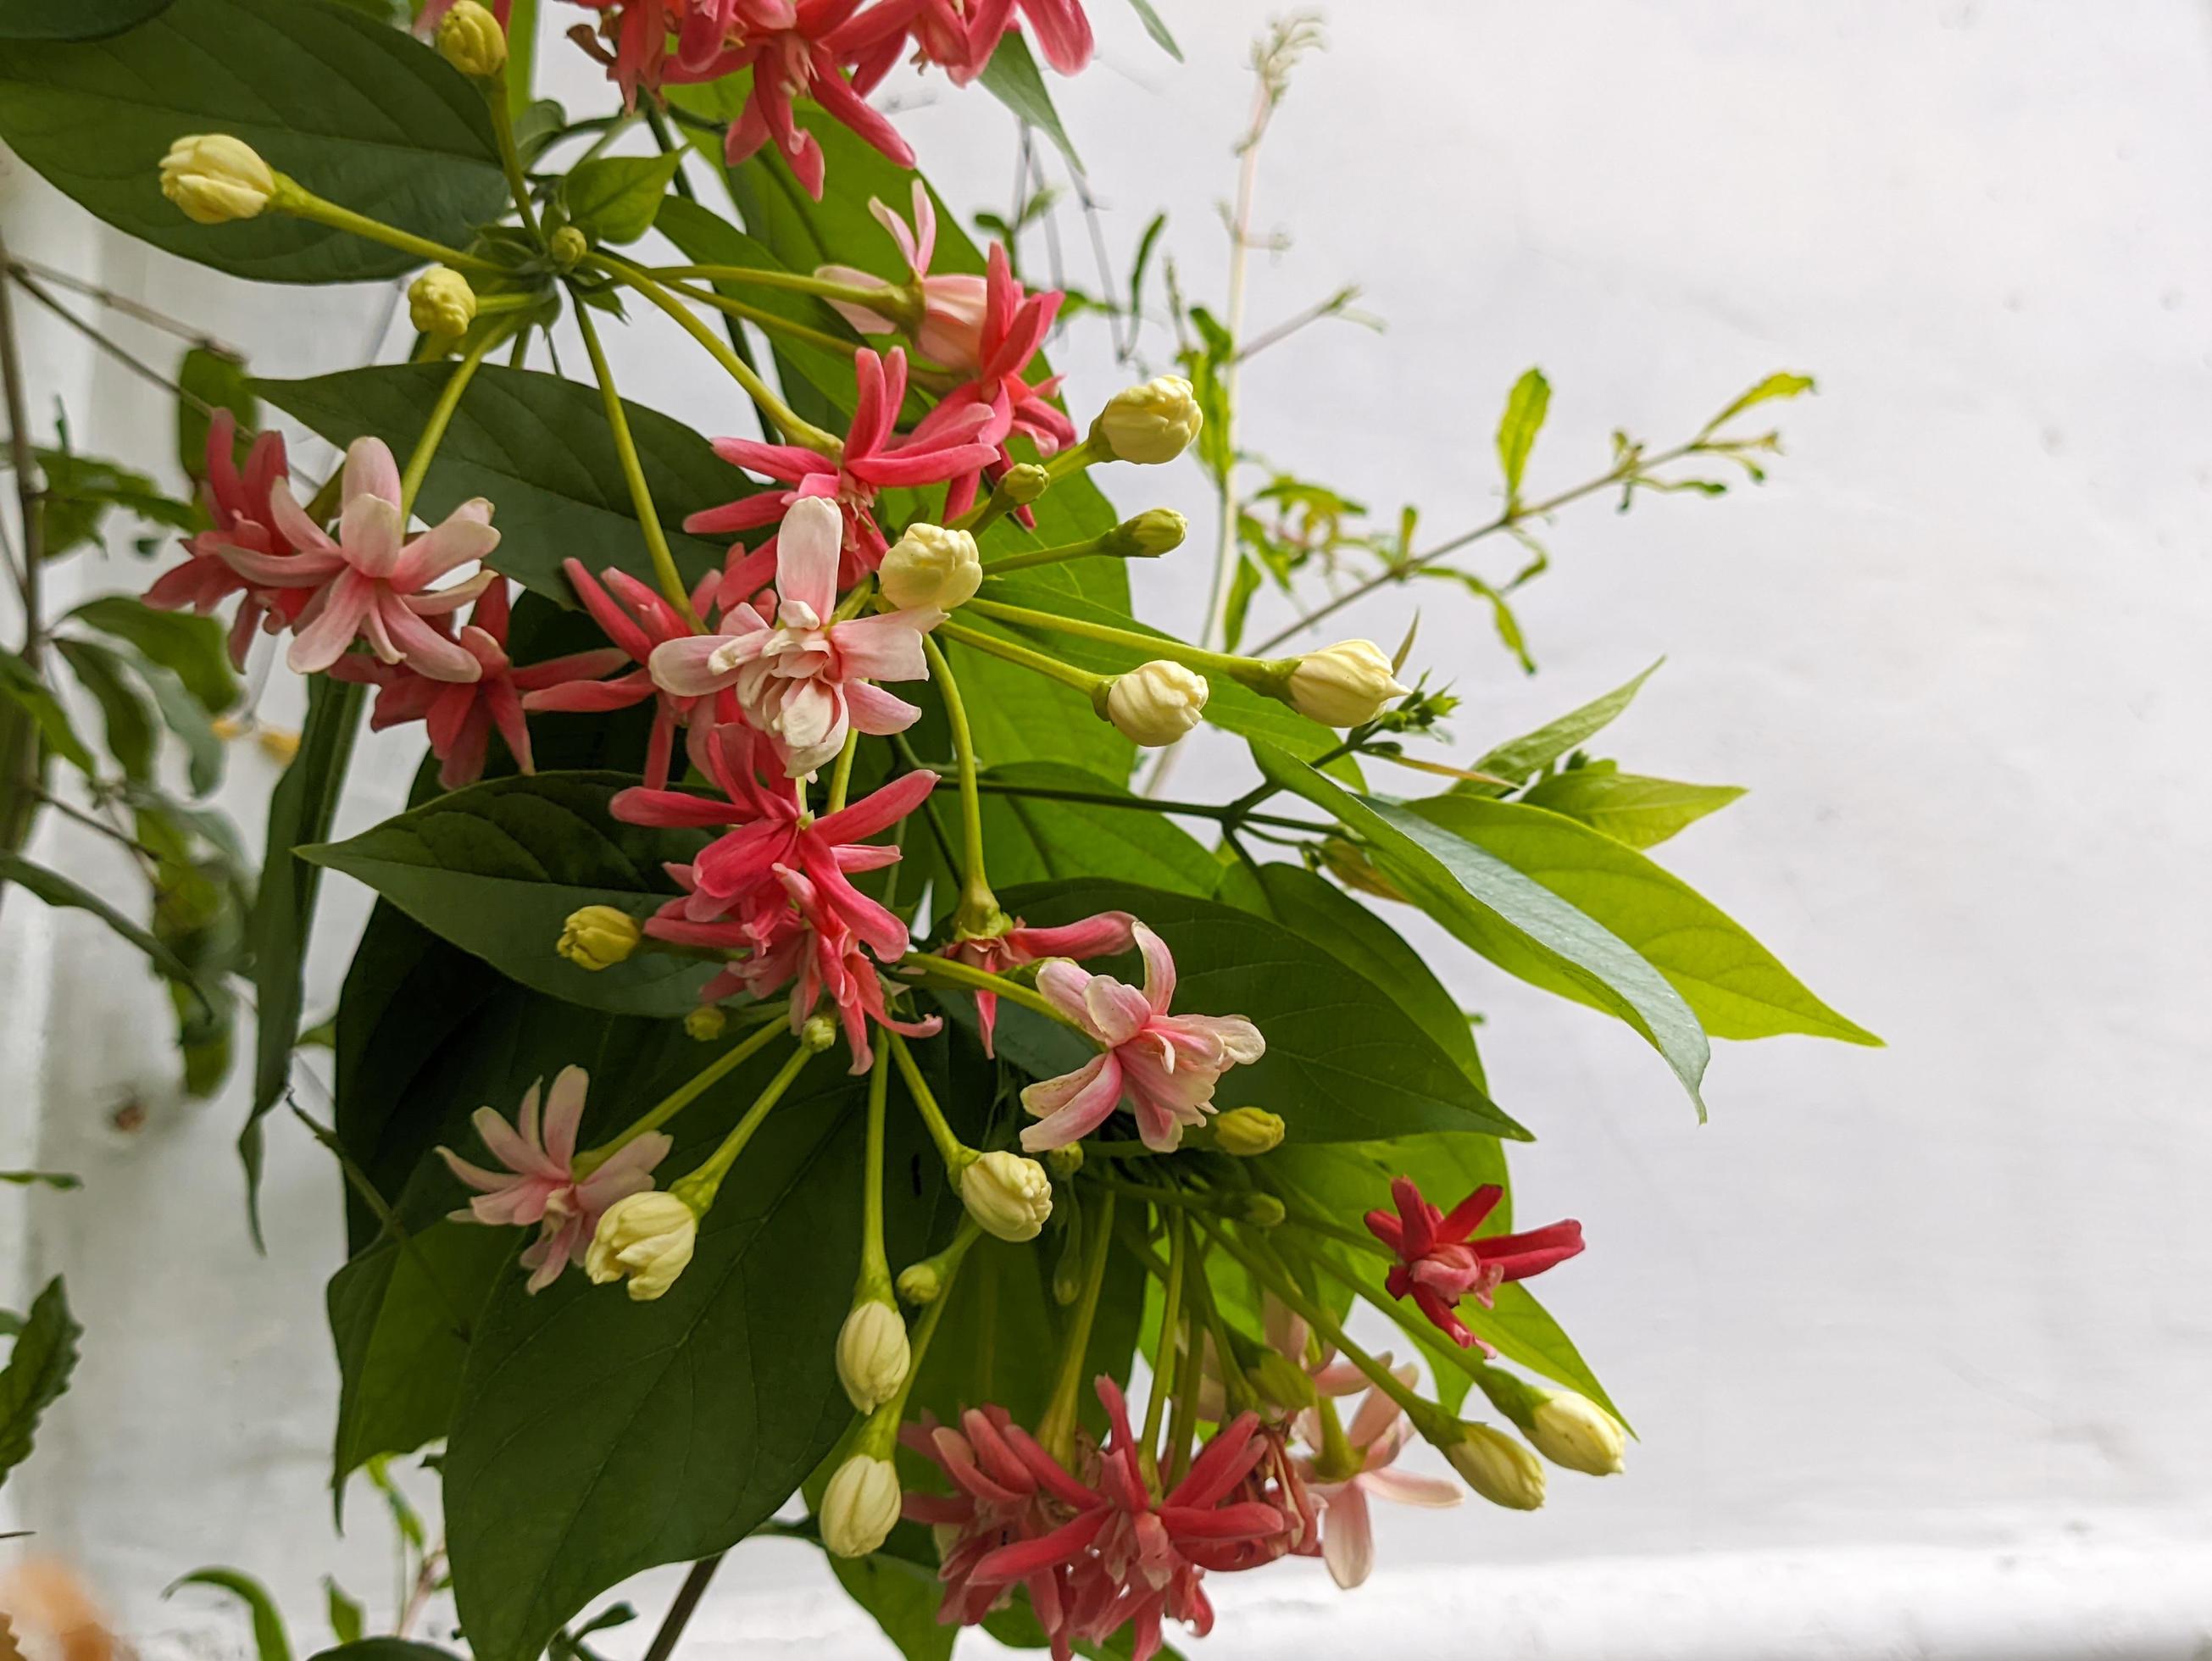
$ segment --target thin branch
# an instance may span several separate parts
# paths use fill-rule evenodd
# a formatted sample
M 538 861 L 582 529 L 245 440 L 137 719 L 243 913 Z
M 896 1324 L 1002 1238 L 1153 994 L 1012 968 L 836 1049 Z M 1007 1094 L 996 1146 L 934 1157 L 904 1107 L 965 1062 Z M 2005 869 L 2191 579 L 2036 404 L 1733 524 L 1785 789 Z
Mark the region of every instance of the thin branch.
M 18 277 L 27 274 L 91 299 L 103 306 L 143 322 L 208 350 L 233 358 L 243 358 L 244 353 L 192 325 L 155 310 L 143 302 L 36 261 L 19 258 L 9 261 L 9 271 Z
M 26 271 L 24 262 L 9 262 L 8 270 L 26 293 L 143 379 L 175 396 L 202 414 L 213 417 L 214 408 L 172 379 L 109 338 L 96 327 L 66 307 Z
M 717 1554 L 694 1562 L 645 1655 L 644 1661 L 669 1661 L 684 1629 L 705 1593 L 713 1577 L 726 1554 Z

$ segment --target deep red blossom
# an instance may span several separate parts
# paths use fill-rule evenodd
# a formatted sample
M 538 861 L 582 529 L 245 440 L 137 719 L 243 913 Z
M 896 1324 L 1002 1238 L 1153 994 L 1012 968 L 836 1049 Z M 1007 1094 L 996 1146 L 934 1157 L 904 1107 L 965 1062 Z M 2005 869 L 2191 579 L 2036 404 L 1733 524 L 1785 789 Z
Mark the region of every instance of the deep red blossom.
M 218 409 L 210 418 L 206 447 L 206 478 L 202 498 L 213 526 L 186 540 L 187 560 L 159 577 L 143 596 L 146 605 L 159 610 L 191 609 L 202 616 L 210 613 L 232 594 L 244 595 L 228 636 L 231 660 L 240 668 L 257 629 L 276 632 L 295 618 L 310 597 L 305 589 L 258 587 L 232 565 L 221 551 L 225 545 L 246 548 L 271 557 L 289 557 L 296 551 L 276 526 L 270 504 L 272 490 L 289 476 L 284 441 L 280 433 L 263 432 L 252 442 L 242 475 L 235 460 L 236 420 L 228 409 Z
M 941 948 L 942 956 L 994 973 L 1053 958 L 1082 958 L 1121 953 L 1133 946 L 1135 919 L 1127 912 L 1109 911 L 1056 928 L 1030 928 L 1017 918 L 1011 928 L 997 935 L 957 939 Z M 979 990 L 975 996 L 979 1030 L 987 1054 L 993 1054 L 998 994 Z
M 648 788 L 665 788 L 670 777 L 674 733 L 678 726 L 689 726 L 704 709 L 706 725 L 715 718 L 715 699 L 680 697 L 656 685 L 646 666 L 655 647 L 690 636 L 693 631 L 675 608 L 652 587 L 616 568 L 605 572 L 605 588 L 574 558 L 563 562 L 563 571 L 585 608 L 635 669 L 609 679 L 571 682 L 531 693 L 524 703 L 529 711 L 602 712 L 629 707 L 650 698 L 657 700 L 643 774 Z M 704 610 L 719 578 L 708 576 L 693 597 L 695 610 Z
M 1073 75 L 1087 65 L 1093 50 L 1092 34 L 1079 0 L 882 0 L 833 36 L 832 46 L 848 53 L 864 56 L 871 63 L 884 52 L 895 58 L 903 40 L 911 36 L 920 61 L 944 67 L 955 84 L 964 84 L 983 72 L 1003 35 L 1014 27 L 1017 3 L 1035 33 L 1042 56 L 1060 74 Z
M 1472 1236 L 1501 1200 L 1504 1190 L 1495 1183 L 1480 1186 L 1447 1214 L 1425 1200 L 1413 1178 L 1401 1176 L 1391 1183 L 1396 1214 L 1379 1208 L 1365 1214 L 1367 1229 L 1401 1258 L 1385 1279 L 1392 1298 L 1411 1297 L 1427 1318 L 1462 1348 L 1489 1348 L 1458 1318 L 1455 1305 L 1470 1294 L 1487 1308 L 1498 1285 L 1528 1278 L 1580 1253 L 1584 1246 L 1579 1221 L 1564 1220 L 1534 1230 L 1477 1239 Z

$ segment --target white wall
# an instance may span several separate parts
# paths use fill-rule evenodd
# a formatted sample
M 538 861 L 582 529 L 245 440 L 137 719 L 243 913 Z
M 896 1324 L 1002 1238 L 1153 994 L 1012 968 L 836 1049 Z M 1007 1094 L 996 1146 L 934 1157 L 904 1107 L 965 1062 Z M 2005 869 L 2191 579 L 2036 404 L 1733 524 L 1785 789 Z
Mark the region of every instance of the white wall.
M 1486 1048 L 1499 1098 L 1544 1138 L 1516 1164 L 1525 1215 L 1578 1214 L 1593 1249 L 1544 1287 L 1644 1435 L 1623 1480 L 1560 1482 L 1540 1515 L 1402 1513 L 1381 1519 L 1384 1578 L 1348 1599 L 1293 1569 L 1224 1588 L 1217 1655 L 1358 1652 L 1379 1617 L 1423 1655 L 1477 1634 L 1513 1655 L 2193 1655 L 2212 1640 L 2212 1330 L 2206 1210 L 2212 792 L 2198 756 L 2212 681 L 2212 575 L 2202 539 L 2212 474 L 2212 46 L 2203 8 L 2178 0 L 1801 5 L 1607 0 L 1546 8 L 1401 0 L 1340 9 L 1330 51 L 1303 68 L 1266 152 L 1259 217 L 1295 243 L 1255 269 L 1255 326 L 1353 281 L 1389 332 L 1322 325 L 1249 372 L 1247 444 L 1441 532 L 1495 510 L 1490 429 L 1512 375 L 1540 362 L 1556 388 L 1533 480 L 1552 488 L 1601 469 L 1612 426 L 1666 440 L 1771 368 L 1817 372 L 1822 395 L 1783 410 L 1791 453 L 1763 492 L 1565 514 L 1522 611 L 1545 672 L 1523 681 L 1470 610 L 1425 593 L 1424 649 L 1458 666 L 1468 744 L 1519 731 L 1670 654 L 1608 746 L 1636 769 L 1754 790 L 1664 855 L 1892 1049 L 1873 1054 L 1796 1039 L 1721 1048 L 1702 1129 L 1656 1061 L 1624 1030 L 1483 971 L 1437 938 L 1457 991 L 1492 1017 Z M 135 1138 L 101 1127 L 119 1091 L 164 1075 L 155 1000 L 88 931 L 11 898 L 4 913 L 10 1063 L 47 1038 L 40 1126 L 28 1090 L 0 1099 L 0 1135 L 88 1177 L 86 1194 L 33 1198 L 28 1266 L 66 1269 L 92 1333 L 79 1384 L 10 1500 L 153 1640 L 211 1629 L 153 1594 L 173 1572 L 223 1560 L 270 1576 L 313 1628 L 318 1575 L 343 1561 L 357 1592 L 382 1585 L 379 1539 L 326 1539 L 321 1491 L 331 1393 L 319 1291 L 337 1251 L 335 1181 L 296 1135 L 276 1133 L 270 1258 L 252 1257 L 238 1220 L 234 1102 L 156 1113 Z M 1101 65 L 1058 94 L 1094 167 L 1117 253 L 1160 204 L 1189 291 L 1213 296 L 1255 3 L 1167 5 L 1189 64 L 1155 52 L 1125 9 L 1097 0 Z M 10 244 L 198 317 L 281 374 L 344 362 L 373 329 L 383 293 L 270 296 L 125 246 L 21 180 L 6 198 Z M 797 1547 L 744 1550 L 698 1627 L 702 1651 L 874 1655 Z M 1000 205 L 1012 167 L 1007 123 L 934 82 L 900 119 L 954 199 Z M 34 327 L 35 356 L 88 446 L 161 459 L 167 417 L 66 338 Z M 624 390 L 714 430 L 730 400 L 673 350 L 627 370 Z M 1203 581 L 1195 551 L 1146 577 L 1154 616 L 1188 615 Z M 1103 352 L 1075 348 L 1079 406 L 1114 385 Z M 1351 621 L 1395 639 L 1410 606 L 1389 594 Z M 548 42 L 560 92 L 583 104 L 586 68 Z M 1203 523 L 1203 487 L 1184 473 L 1164 493 Z M 1096 283 L 1073 225 L 1069 280 Z M 333 922 L 362 908 L 333 883 Z

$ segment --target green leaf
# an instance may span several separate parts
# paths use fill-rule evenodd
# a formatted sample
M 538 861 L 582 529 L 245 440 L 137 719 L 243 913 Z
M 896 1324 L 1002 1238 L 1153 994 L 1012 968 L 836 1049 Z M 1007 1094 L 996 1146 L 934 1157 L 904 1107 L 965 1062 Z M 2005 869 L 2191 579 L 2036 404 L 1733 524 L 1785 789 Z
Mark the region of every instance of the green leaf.
M 1601 731 L 1627 709 L 1646 680 L 1661 666 L 1663 658 L 1620 686 L 1525 735 L 1493 747 L 1474 764 L 1473 770 L 1520 785 Z M 1486 795 L 1503 794 L 1503 787 L 1471 782 L 1456 788 L 1462 794 Z
M 118 508 L 136 518 L 178 529 L 192 530 L 201 522 L 193 506 L 171 498 L 148 477 L 106 460 L 53 447 L 35 452 L 46 484 L 42 499 L 43 556 L 51 561 L 86 545 L 105 545 L 101 529 L 109 511 Z
M 1063 125 L 1038 66 L 1021 33 L 1011 32 L 1001 38 L 979 79 L 981 84 L 1016 115 L 1019 122 L 1043 131 L 1061 152 L 1070 166 L 1080 173 L 1083 165 Z
M 1820 1001 L 1739 925 L 1690 887 L 1638 852 L 1585 825 L 1541 807 L 1449 794 L 1408 805 L 1410 812 L 1504 861 L 1631 946 L 1681 995 L 1709 1035 L 1735 1040 L 1799 1032 L 1869 1045 L 1881 1041 Z M 1590 1002 L 1580 982 L 1555 983 L 1555 989 Z
M 43 1413 L 64 1395 L 78 1356 L 78 1341 L 83 1330 L 69 1311 L 62 1279 L 58 1275 L 46 1284 L 17 1329 L 8 1364 L 0 1372 L 0 1482 L 32 1453 L 33 1436 Z
M 258 1021 L 253 1098 L 238 1146 L 246 1174 L 249 1223 L 258 1240 L 258 1189 L 262 1162 L 262 1119 L 285 1090 L 289 1078 L 291 1055 L 301 1024 L 304 967 L 321 868 L 297 856 L 296 849 L 328 835 L 357 734 L 365 688 L 316 676 L 309 683 L 309 701 L 299 750 L 270 794 L 264 863 L 250 923 Z
M 1530 368 L 1518 379 L 1510 393 L 1497 434 L 1496 445 L 1504 473 L 1508 502 L 1517 503 L 1528 458 L 1547 414 L 1550 390 L 1548 382 L 1539 368 Z
M 221 783 L 227 757 L 224 744 L 206 709 L 173 672 L 134 653 L 127 657 L 131 667 L 149 691 L 164 723 L 179 739 L 186 751 L 189 782 L 194 796 L 205 797 Z
M 239 685 L 229 660 L 224 626 L 212 618 L 157 610 L 131 595 L 115 594 L 88 600 L 69 613 L 69 618 L 130 644 L 151 660 L 176 673 L 210 715 L 218 715 L 237 702 Z
M 1539 780 L 1520 798 L 1523 802 L 1573 818 L 1634 849 L 1647 849 L 1664 842 L 1702 818 L 1736 800 L 1747 793 L 1741 787 L 1691 784 L 1620 772 L 1616 763 L 1600 762 L 1568 769 Z
M 0 40 L 85 40 L 122 33 L 163 10 L 173 0 L 9 0 L 0 10 Z
M 194 345 L 184 353 L 177 378 L 182 394 L 177 406 L 178 460 L 184 473 L 196 483 L 204 483 L 207 472 L 207 447 L 211 418 L 206 410 L 228 410 L 235 419 L 234 459 L 242 463 L 252 435 L 258 426 L 259 408 L 244 360 L 208 346 Z
M 37 672 L 14 652 L 0 647 L 0 697 L 24 711 L 38 727 L 46 749 L 70 762 L 89 777 L 97 768 L 91 751 L 75 731 L 65 710 Z
M 1705 1035 L 1682 996 L 1628 944 L 1513 867 L 1399 804 L 1355 795 L 1311 768 L 1263 744 L 1252 745 L 1254 757 L 1266 778 L 1330 812 L 1374 849 L 1377 863 L 1397 885 L 1458 938 L 1510 973 L 1587 1002 L 1626 1021 L 1657 1049 L 1705 1116 L 1699 1086 L 1710 1051 Z
M 341 1646 L 357 1644 L 365 1634 L 366 1614 L 363 1605 L 343 1591 L 334 1577 L 325 1575 L 323 1579 L 328 1618 L 334 1634 Z
M 961 1628 L 939 1623 L 936 1615 L 945 1591 L 933 1568 L 881 1550 L 861 1559 L 848 1559 L 824 1553 L 826 1562 L 848 1596 L 877 1622 L 885 1636 L 907 1661 L 950 1661 Z
M 128 678 L 124 660 L 113 651 L 91 642 L 63 637 L 53 641 L 56 649 L 101 709 L 107 751 L 131 782 L 144 783 L 151 778 L 159 741 L 154 715 Z
M 236 1570 L 209 1567 L 180 1577 L 164 1591 L 164 1597 L 187 1585 L 202 1585 L 228 1592 L 245 1603 L 251 1615 L 258 1661 L 291 1661 L 292 1652 L 283 1616 L 267 1589 L 258 1581 Z
M 460 1661 L 453 1652 L 428 1644 L 390 1636 L 373 1636 L 325 1649 L 308 1658 L 308 1661 Z
M 0 1182 L 20 1186 L 41 1185 L 64 1191 L 78 1189 L 83 1185 L 81 1178 L 70 1173 L 19 1170 L 15 1171 L 0 1171 Z
M 1169 944 L 1179 970 L 1176 1004 L 1178 1012 L 1243 1015 L 1255 1023 L 1267 1042 L 1263 1058 L 1224 1074 L 1215 1101 L 1221 1110 L 1255 1103 L 1281 1114 L 1292 1142 L 1365 1141 L 1433 1131 L 1526 1139 L 1528 1133 L 1504 1114 L 1435 1037 L 1402 1007 L 1394 987 L 1375 984 L 1337 957 L 1267 917 L 1206 900 L 1118 883 L 1083 880 L 1010 891 L 1002 897 L 1007 910 L 1037 927 L 1059 926 L 1104 910 L 1124 910 L 1141 918 Z M 1133 956 L 1118 962 L 1124 979 L 1138 974 Z
M 153 246 L 237 275 L 269 281 L 340 282 L 394 277 L 423 263 L 419 257 L 285 214 L 265 213 L 249 222 L 199 226 L 161 196 L 157 167 L 170 143 L 186 133 L 229 132 L 255 148 L 268 163 L 334 203 L 452 246 L 504 210 L 507 196 L 483 94 L 425 43 L 325 0 L 177 0 L 155 19 L 122 36 L 94 43 L 23 45 L 0 59 L 0 135 L 39 173 L 96 216 Z
M 560 563 L 576 557 L 592 573 L 617 566 L 650 583 L 654 575 L 595 386 L 544 374 L 487 364 L 478 370 L 437 452 L 421 498 L 422 510 L 434 520 L 475 496 L 492 500 L 502 539 L 490 563 L 507 575 L 563 605 L 574 604 Z M 256 382 L 260 394 L 342 447 L 364 435 L 381 438 L 398 454 L 408 454 L 452 373 L 448 365 L 427 363 L 372 367 L 301 380 Z M 684 516 L 758 489 L 714 455 L 705 438 L 654 411 L 624 404 L 659 517 L 688 581 L 722 564 L 722 548 L 678 531 Z
M 652 228 L 657 213 L 683 161 L 679 149 L 661 156 L 603 156 L 580 163 L 567 174 L 562 190 L 571 222 L 598 243 L 629 243 Z
M 1212 893 L 1222 873 L 1218 861 L 1190 835 L 1113 782 L 1056 762 L 1024 762 L 986 770 L 984 782 L 1027 794 L 984 794 L 982 802 L 988 868 L 994 881 L 1004 887 L 1057 879 L 1097 878 L 1125 880 L 1164 890 L 1204 897 Z M 1110 798 L 1131 803 L 1127 808 L 1050 799 L 1054 791 Z M 950 782 L 937 794 L 951 798 Z M 910 846 L 921 840 L 909 834 Z
M 1234 653 L 1242 637 L 1250 600 L 1262 585 L 1263 578 L 1260 567 L 1249 557 L 1240 553 L 1224 611 L 1222 649 Z
M 1712 418 L 1704 430 L 1705 434 L 1711 434 L 1738 415 L 1759 405 L 1773 400 L 1792 399 L 1817 389 L 1814 377 L 1793 372 L 1775 372 L 1756 383 Z
M 1183 61 L 1183 54 L 1164 23 L 1149 0 L 1130 0 L 1133 8 L 1137 13 L 1152 39 L 1178 62 Z
M 94 893 L 69 878 L 11 852 L 0 851 L 0 881 L 18 885 L 50 906 L 81 910 L 95 916 L 118 934 L 146 955 L 159 973 L 190 985 L 194 978 L 189 967 L 165 944 Z
M 643 920 L 669 896 L 663 864 L 690 860 L 706 840 L 702 833 L 626 824 L 610 818 L 607 804 L 635 780 L 617 774 L 550 774 L 484 782 L 436 798 L 341 843 L 304 848 L 302 857 L 356 878 L 427 926 L 520 983 L 577 1004 L 617 1013 L 678 1018 L 696 1006 L 697 991 L 716 966 L 688 956 L 646 950 L 598 972 L 561 958 L 554 949 L 568 916 L 586 906 L 605 904 Z

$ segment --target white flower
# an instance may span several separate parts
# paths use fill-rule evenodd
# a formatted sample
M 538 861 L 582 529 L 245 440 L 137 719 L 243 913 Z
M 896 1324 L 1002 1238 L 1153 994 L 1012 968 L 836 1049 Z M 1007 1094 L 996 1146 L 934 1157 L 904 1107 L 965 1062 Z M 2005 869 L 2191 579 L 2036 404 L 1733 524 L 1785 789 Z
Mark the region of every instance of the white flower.
M 1117 459 L 1142 464 L 1160 464 L 1173 460 L 1190 445 L 1204 423 L 1190 381 L 1177 376 L 1163 376 L 1116 394 L 1107 405 L 1094 425 L 1093 436 L 1103 441 Z
M 822 1542 L 830 1554 L 847 1558 L 863 1557 L 882 1545 L 899 1516 L 902 1496 L 894 1466 L 889 1460 L 858 1453 L 846 1460 L 834 1474 L 823 1494 L 818 1518 Z
M 617 1202 L 603 1215 L 587 1251 L 585 1268 L 595 1285 L 627 1279 L 629 1297 L 636 1301 L 650 1301 L 663 1296 L 694 1256 L 699 1218 L 690 1205 L 672 1193 L 655 1190 L 633 1195 Z
M 910 1366 L 910 1351 L 906 1325 L 894 1307 L 871 1297 L 854 1305 L 841 1330 L 836 1352 L 838 1376 L 855 1409 L 866 1414 L 892 1397 L 904 1381 Z
M 1107 697 L 1107 716 L 1119 731 L 1139 745 L 1148 747 L 1164 746 L 1177 741 L 1199 722 L 1211 691 L 1206 678 L 1187 666 L 1167 660 L 1155 660 L 1113 679 Z
M 1499 1506 L 1521 1510 L 1540 1508 L 1545 1498 L 1546 1477 L 1542 1463 L 1516 1439 L 1486 1425 L 1463 1424 L 1462 1439 L 1444 1450 L 1449 1462 L 1475 1493 Z
M 1396 679 L 1391 662 L 1371 641 L 1350 639 L 1300 657 L 1288 680 L 1289 701 L 1299 713 L 1331 727 L 1352 727 L 1372 721 L 1386 703 L 1412 691 Z
M 1039 1162 L 1003 1149 L 982 1154 L 960 1174 L 959 1190 L 963 1204 L 979 1226 L 998 1238 L 1018 1243 L 1032 1239 L 1039 1234 L 1052 1209 L 1050 1181 Z
M 173 143 L 159 166 L 162 193 L 197 223 L 210 224 L 252 218 L 264 211 L 276 187 L 276 175 L 254 149 L 241 140 L 226 134 L 182 136 Z
M 882 592 L 893 605 L 902 609 L 930 607 L 949 612 L 975 595 L 983 575 L 975 537 L 966 531 L 918 523 L 909 527 L 886 553 L 878 574 Z
M 1542 1456 L 1565 1468 L 1595 1475 L 1619 1474 L 1624 1468 L 1625 1433 L 1618 1421 L 1594 1403 L 1573 1392 L 1556 1392 L 1547 1395 L 1533 1411 L 1528 1427 L 1529 1438 Z

